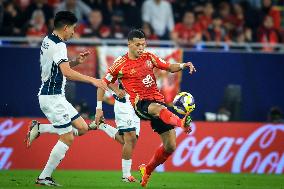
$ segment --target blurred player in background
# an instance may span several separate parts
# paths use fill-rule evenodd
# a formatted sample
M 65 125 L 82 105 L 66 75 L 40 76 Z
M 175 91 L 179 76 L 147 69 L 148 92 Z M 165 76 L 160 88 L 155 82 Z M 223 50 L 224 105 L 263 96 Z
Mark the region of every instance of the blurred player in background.
M 191 123 L 191 118 L 188 113 L 182 120 L 177 116 L 168 110 L 164 102 L 164 97 L 157 88 L 155 75 L 152 69 L 156 68 L 172 72 L 178 72 L 188 67 L 190 70 L 190 74 L 196 71 L 195 68 L 191 62 L 185 63 L 172 63 L 166 62 L 152 53 L 145 51 L 146 43 L 145 37 L 142 31 L 134 29 L 129 32 L 128 37 L 128 53 L 123 56 L 118 58 L 109 69 L 103 80 L 108 84 L 113 83 L 118 79 L 126 93 L 130 96 L 130 100 L 134 108 L 136 113 L 141 119 L 150 120 L 152 129 L 160 135 L 163 145 L 158 148 L 152 158 L 147 165 L 141 164 L 139 168 L 142 178 L 141 184 L 144 188 L 147 184 L 151 174 L 158 165 L 163 164 L 174 151 L 176 147 L 176 136 L 174 128 L 177 126 L 182 128 L 187 133 L 191 132 L 190 121 Z
M 84 119 L 80 116 L 76 110 L 65 98 L 65 89 L 66 79 L 88 83 L 105 90 L 107 87 L 103 81 L 101 80 L 78 73 L 71 68 L 85 61 L 90 52 L 79 53 L 80 54 L 75 61 L 69 61 L 67 57 L 67 50 L 66 45 L 64 42 L 73 36 L 77 20 L 76 16 L 72 13 L 68 11 L 61 11 L 56 14 L 54 21 L 54 29 L 52 34 L 45 37 L 43 40 L 40 51 L 40 58 L 41 76 L 42 84 L 39 91 L 38 97 L 41 110 L 52 124 L 41 124 L 37 121 L 33 120 L 29 128 L 27 135 L 27 147 L 42 133 L 54 133 L 59 135 L 59 139 L 58 141 L 52 150 L 44 169 L 36 180 L 36 184 L 50 186 L 60 186 L 51 177 L 53 172 L 64 157 L 67 151 L 73 142 L 74 138 L 72 128 L 72 126 L 76 128 L 77 134 L 81 135 L 87 132 L 89 128 Z

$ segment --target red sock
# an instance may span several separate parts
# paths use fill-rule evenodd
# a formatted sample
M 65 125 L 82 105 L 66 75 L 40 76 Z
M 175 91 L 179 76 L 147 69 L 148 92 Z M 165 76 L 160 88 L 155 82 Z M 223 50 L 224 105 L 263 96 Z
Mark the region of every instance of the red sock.
M 146 167 L 146 171 L 149 176 L 155 168 L 161 164 L 163 164 L 168 158 L 172 153 L 170 153 L 166 152 L 163 146 L 160 146 L 156 151 L 154 155 L 149 162 Z
M 169 124 L 175 126 L 181 127 L 181 119 L 177 116 L 171 112 L 166 108 L 165 108 L 161 110 L 160 113 L 159 117 L 164 123 Z

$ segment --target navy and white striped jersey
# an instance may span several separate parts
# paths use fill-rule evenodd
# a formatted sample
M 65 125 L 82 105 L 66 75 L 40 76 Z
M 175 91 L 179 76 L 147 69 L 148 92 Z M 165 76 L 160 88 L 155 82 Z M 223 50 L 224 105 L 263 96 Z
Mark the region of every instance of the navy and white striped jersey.
M 60 94 L 64 95 L 65 94 L 65 90 L 66 78 L 62 73 L 59 67 L 59 66 L 62 62 L 66 62 L 68 61 L 66 44 L 57 36 L 53 34 L 46 36 L 43 40 L 41 47 L 40 54 L 40 60 L 41 76 L 42 84 L 39 91 L 38 95 L 56 95 Z

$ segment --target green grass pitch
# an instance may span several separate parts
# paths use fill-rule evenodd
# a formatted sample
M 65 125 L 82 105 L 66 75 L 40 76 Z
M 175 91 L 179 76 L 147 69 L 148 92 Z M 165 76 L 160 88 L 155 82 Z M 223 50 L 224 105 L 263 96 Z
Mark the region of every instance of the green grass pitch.
M 147 187 L 149 189 L 284 189 L 284 175 L 267 175 L 245 174 L 220 174 L 222 173 L 214 174 L 197 173 L 177 172 L 168 172 L 166 173 L 153 173 Z M 121 181 L 121 171 L 78 171 L 56 170 L 53 176 L 58 183 L 62 184 L 64 188 L 81 189 L 79 188 L 106 189 L 119 189 L 142 188 L 139 183 L 125 183 Z M 0 189 L 18 188 L 23 189 L 40 188 L 34 184 L 35 178 L 39 175 L 40 171 L 36 170 L 10 170 L 6 171 L 0 171 Z M 133 171 L 134 176 L 140 179 L 139 173 Z

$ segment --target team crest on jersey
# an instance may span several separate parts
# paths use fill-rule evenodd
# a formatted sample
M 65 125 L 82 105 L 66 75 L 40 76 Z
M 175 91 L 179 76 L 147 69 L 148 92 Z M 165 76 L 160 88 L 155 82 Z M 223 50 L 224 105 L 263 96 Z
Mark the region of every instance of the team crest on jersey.
M 136 73 L 136 71 L 133 67 L 130 72 L 130 75 L 132 75 Z
M 132 125 L 132 120 L 127 120 L 127 125 L 130 126 Z
M 147 60 L 146 63 L 148 68 L 153 68 L 153 65 L 151 61 L 149 60 Z
M 69 115 L 68 114 L 64 114 L 63 117 L 67 122 L 69 118 Z

